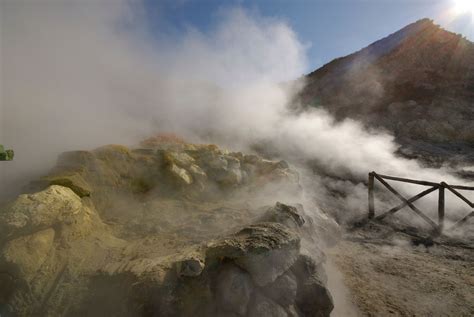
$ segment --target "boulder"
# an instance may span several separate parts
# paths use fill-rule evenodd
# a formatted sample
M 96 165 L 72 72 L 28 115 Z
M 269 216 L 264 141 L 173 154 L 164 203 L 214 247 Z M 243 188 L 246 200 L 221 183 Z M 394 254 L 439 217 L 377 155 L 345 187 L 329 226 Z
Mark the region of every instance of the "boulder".
M 282 224 L 291 228 L 296 228 L 300 227 L 304 225 L 305 221 L 302 215 L 298 212 L 297 208 L 277 202 L 275 206 L 268 208 L 267 210 L 261 219 L 261 221 L 276 222 Z
M 54 185 L 42 191 L 32 194 L 25 194 L 21 195 L 10 205 L 6 209 L 0 216 L 0 227 L 5 238 L 14 233 L 25 232 L 31 232 L 50 227 L 57 223 L 72 223 L 76 215 L 80 213 L 83 207 L 81 200 L 71 189 L 62 186 Z
M 226 258 L 233 259 L 236 264 L 249 273 L 256 284 L 262 286 L 270 283 L 275 280 L 293 265 L 299 255 L 300 239 L 297 234 L 279 223 L 260 223 L 243 229 L 234 235 L 209 247 L 207 255 L 213 258 Z
M 296 276 L 296 278 L 298 285 L 296 297 L 296 306 L 303 316 L 329 316 L 334 307 L 334 305 L 332 297 L 325 285 L 327 279 L 323 266 L 307 255 L 300 255 L 290 271 Z
M 254 288 L 249 274 L 233 264 L 226 264 L 221 267 L 217 276 L 216 287 L 216 295 L 218 310 L 237 314 L 239 316 L 244 316 L 247 312 L 247 307 L 251 297 Z
M 191 165 L 195 163 L 195 159 L 189 155 L 185 152 L 173 151 L 163 151 L 162 153 L 164 161 L 169 164 L 175 164 L 181 167 L 186 168 Z
M 325 316 L 329 317 L 334 305 L 332 297 L 328 290 L 321 281 L 312 276 L 306 280 L 301 282 L 298 286 L 296 301 L 296 304 L 303 317 L 304 316 Z
M 91 196 L 92 190 L 89 185 L 80 174 L 75 173 L 73 174 L 57 175 L 53 175 L 45 177 L 42 179 L 48 182 L 48 185 L 58 185 L 69 188 L 77 195 L 81 197 Z
M 248 317 L 287 317 L 288 315 L 284 308 L 270 299 L 258 292 L 256 292 L 249 307 Z
M 327 277 L 323 265 L 324 258 L 317 260 L 311 256 L 304 254 L 299 255 L 297 260 L 292 267 L 291 270 L 294 275 L 298 281 L 302 281 L 306 279 L 310 276 L 314 276 L 318 279 L 322 281 L 324 284 L 327 283 Z
M 207 171 L 207 173 L 212 180 L 220 184 L 229 186 L 238 185 L 242 182 L 242 172 L 240 168 L 240 162 L 237 158 L 233 157 L 234 156 L 211 153 L 205 159 L 201 158 L 200 162 Z
M 290 271 L 288 271 L 276 279 L 273 283 L 266 285 L 263 289 L 264 294 L 269 298 L 278 303 L 284 307 L 288 307 L 294 303 L 296 297 L 297 291 L 297 281 L 295 275 Z

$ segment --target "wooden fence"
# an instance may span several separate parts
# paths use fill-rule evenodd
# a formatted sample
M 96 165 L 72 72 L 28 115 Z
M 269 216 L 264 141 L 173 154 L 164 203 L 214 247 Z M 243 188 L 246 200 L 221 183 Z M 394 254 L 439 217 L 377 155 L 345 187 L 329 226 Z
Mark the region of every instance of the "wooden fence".
M 444 230 L 445 208 L 445 191 L 446 189 L 450 191 L 455 195 L 466 203 L 470 208 L 474 208 L 474 204 L 459 192 L 465 190 L 474 191 L 474 187 L 455 185 L 450 185 L 444 182 L 438 183 L 403 178 L 383 175 L 372 172 L 369 173 L 368 188 L 369 219 L 375 219 L 379 220 L 393 214 L 407 206 L 414 212 L 432 226 L 436 232 L 440 233 Z M 375 179 L 383 185 L 398 198 L 401 202 L 399 205 L 388 210 L 377 216 L 375 216 L 375 200 L 374 193 Z M 438 219 L 437 223 L 430 218 L 418 208 L 413 203 L 419 199 L 435 191 L 438 191 Z M 430 187 L 429 188 L 410 198 L 406 198 L 385 181 L 388 180 L 414 184 Z M 470 218 L 474 216 L 474 210 L 450 227 L 449 230 L 453 229 L 462 225 Z

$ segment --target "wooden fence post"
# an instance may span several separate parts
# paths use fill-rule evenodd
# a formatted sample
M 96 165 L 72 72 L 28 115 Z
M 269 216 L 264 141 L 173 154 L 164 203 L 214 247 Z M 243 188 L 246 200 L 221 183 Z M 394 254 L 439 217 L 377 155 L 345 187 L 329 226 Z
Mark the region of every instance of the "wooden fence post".
M 370 172 L 372 173 L 369 173 L 368 186 L 368 198 L 369 210 L 368 217 L 369 219 L 373 219 L 375 215 L 375 209 L 374 190 L 374 172 Z
M 445 188 L 441 182 L 439 189 L 438 209 L 438 228 L 440 235 L 442 232 L 444 227 L 445 207 Z

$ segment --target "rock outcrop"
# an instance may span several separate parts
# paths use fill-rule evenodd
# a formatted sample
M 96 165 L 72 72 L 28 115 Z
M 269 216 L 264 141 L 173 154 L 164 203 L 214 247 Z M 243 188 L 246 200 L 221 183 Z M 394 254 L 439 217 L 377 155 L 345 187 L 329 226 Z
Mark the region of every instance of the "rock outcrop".
M 261 207 L 260 189 L 268 185 L 275 190 L 272 201 L 282 186 L 299 191 L 298 176 L 285 162 L 268 161 L 257 156 L 223 151 L 214 146 L 172 144 L 132 150 L 122 146 L 106 146 L 90 152 L 71 152 L 63 154 L 53 172 L 29 186 L 31 193 L 21 195 L 0 211 L 0 314 L 28 316 L 145 316 L 328 316 L 334 305 L 325 284 L 322 252 L 315 252 L 308 256 L 300 247 L 305 243 L 319 244 L 313 233 L 312 221 L 302 208 L 274 202 L 272 207 Z

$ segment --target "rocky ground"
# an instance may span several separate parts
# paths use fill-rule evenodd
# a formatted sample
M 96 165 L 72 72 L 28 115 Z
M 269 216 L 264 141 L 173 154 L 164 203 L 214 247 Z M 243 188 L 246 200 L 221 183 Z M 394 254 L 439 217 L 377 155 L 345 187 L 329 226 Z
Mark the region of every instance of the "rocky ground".
M 297 174 L 285 161 L 267 161 L 258 156 L 227 152 L 212 145 L 193 145 L 176 142 L 169 144 L 151 144 L 133 149 L 116 145 L 106 146 L 95 150 L 64 153 L 50 174 L 29 186 L 29 191 L 1 208 L 0 217 L 0 316 L 299 316 L 328 316 L 333 308 L 332 298 L 326 286 L 327 279 L 323 267 L 325 257 L 320 247 L 339 231 L 336 224 L 316 211 L 306 212 L 303 206 L 278 203 L 301 192 Z
M 474 316 L 474 244 L 446 238 L 431 239 L 394 229 L 387 225 L 374 223 L 348 232 L 344 239 L 329 252 L 329 258 L 341 272 L 346 286 L 360 316 Z

